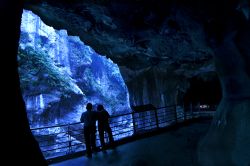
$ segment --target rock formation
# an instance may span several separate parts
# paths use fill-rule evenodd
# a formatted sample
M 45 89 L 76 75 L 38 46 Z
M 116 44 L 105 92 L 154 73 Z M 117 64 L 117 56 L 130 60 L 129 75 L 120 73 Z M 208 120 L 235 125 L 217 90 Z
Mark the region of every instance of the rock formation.
M 186 90 L 188 86 L 188 79 L 198 75 L 214 71 L 213 62 L 215 62 L 216 70 L 220 80 L 222 89 L 222 99 L 210 129 L 205 138 L 201 141 L 198 152 L 200 165 L 250 165 L 250 151 L 250 137 L 249 133 L 250 103 L 250 65 L 249 42 L 250 36 L 249 27 L 249 0 L 237 0 L 205 1 L 194 0 L 190 1 L 180 0 L 175 1 L 129 0 L 125 1 L 121 0 L 114 1 L 110 0 L 94 1 L 82 0 L 66 1 L 39 1 L 26 2 L 25 9 L 31 10 L 40 16 L 46 24 L 58 29 L 67 29 L 70 35 L 79 36 L 81 40 L 91 46 L 99 53 L 105 55 L 117 63 L 127 84 L 131 99 L 136 104 L 151 102 L 157 104 L 159 100 L 167 104 L 175 103 L 170 94 L 176 94 L 177 89 Z M 16 121 L 21 123 L 25 126 L 14 126 L 17 130 L 29 132 L 22 101 L 18 88 L 18 83 L 15 88 L 9 93 L 14 95 L 10 100 L 18 101 L 16 105 L 12 107 L 19 116 L 15 115 Z M 15 82 L 18 82 L 17 72 L 13 70 L 17 67 L 14 60 L 16 51 L 10 52 L 11 58 L 7 60 L 12 64 L 12 76 Z M 10 11 L 19 15 L 13 19 L 11 27 L 15 27 L 20 24 L 20 6 L 17 11 Z M 9 43 L 17 49 L 17 34 L 14 33 Z M 18 32 L 17 29 L 3 30 L 7 32 Z M 35 144 L 30 143 L 26 146 L 31 148 Z M 28 142 L 25 138 L 18 143 Z M 14 9 L 11 5 L 6 9 Z M 154 89 L 154 94 L 148 89 Z M 8 10 L 3 11 L 11 15 Z M 32 139 L 29 133 L 27 138 Z M 171 79 L 168 83 L 167 78 Z M 18 112 L 19 108 L 23 111 Z M 18 133 L 22 136 L 25 134 Z

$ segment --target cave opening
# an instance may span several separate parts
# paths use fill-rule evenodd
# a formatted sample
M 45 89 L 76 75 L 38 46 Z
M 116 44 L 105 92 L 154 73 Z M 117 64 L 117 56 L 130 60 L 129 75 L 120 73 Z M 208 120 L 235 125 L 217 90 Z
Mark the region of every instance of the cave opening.
M 190 105 L 191 104 L 195 106 L 196 105 L 211 105 L 215 106 L 218 105 L 222 97 L 222 91 L 219 79 L 216 73 L 209 73 L 209 74 L 196 76 L 191 78 L 189 81 L 190 82 L 190 86 L 186 93 L 184 95 L 184 101 L 183 99 L 184 105 L 185 107 Z
M 18 58 L 20 81 L 23 97 L 26 105 L 26 109 L 31 128 L 75 123 L 79 121 L 81 113 L 85 111 L 85 105 L 89 102 L 93 103 L 94 109 L 99 104 L 103 104 L 107 110 L 111 115 L 115 115 L 130 112 L 129 96 L 127 88 L 121 75 L 118 65 L 105 56 L 99 54 L 89 46 L 82 42 L 78 36 L 70 36 L 65 29 L 58 30 L 45 24 L 39 17 L 31 11 L 27 10 L 23 10 L 21 25 L 21 30 L 18 53 Z
M 111 116 L 116 115 L 123 114 L 131 112 L 129 98 L 128 90 L 120 72 L 118 65 L 105 56 L 99 54 L 89 46 L 82 42 L 78 36 L 69 36 L 67 30 L 62 29 L 58 30 L 45 24 L 38 15 L 29 10 L 23 10 L 20 29 L 20 37 L 17 57 L 18 61 L 18 70 L 20 78 L 20 85 L 25 105 L 30 128 L 35 138 L 38 142 L 45 158 L 49 158 L 59 156 L 68 150 L 67 141 L 61 141 L 70 139 L 74 141 L 74 151 L 84 150 L 82 134 L 82 125 L 80 121 L 81 114 L 86 111 L 86 104 L 90 102 L 94 106 L 93 110 L 96 111 L 97 104 L 102 104 Z M 129 116 L 118 117 L 111 120 L 117 122 L 119 130 L 126 130 L 126 127 L 131 126 L 131 117 Z M 125 134 L 114 136 L 114 140 L 120 138 L 133 134 L 127 131 Z M 63 142 L 59 145 L 63 147 L 57 148 L 57 142 Z M 50 148 L 55 150 L 50 153 Z

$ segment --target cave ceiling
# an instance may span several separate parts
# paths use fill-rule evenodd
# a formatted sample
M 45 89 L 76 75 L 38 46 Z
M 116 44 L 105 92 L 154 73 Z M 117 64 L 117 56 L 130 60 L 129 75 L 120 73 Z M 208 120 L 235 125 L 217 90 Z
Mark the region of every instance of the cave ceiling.
M 150 0 L 114 0 L 90 1 L 78 0 L 50 1 L 26 1 L 24 8 L 32 11 L 41 17 L 41 18 L 47 25 L 52 26 L 56 29 L 66 29 L 69 35 L 79 36 L 82 41 L 92 47 L 99 53 L 108 57 L 118 64 L 123 74 L 127 75 L 132 72 L 136 71 L 142 72 L 153 68 L 162 72 L 171 72 L 181 76 L 191 77 L 200 73 L 214 72 L 215 70 L 213 63 L 213 49 L 210 47 L 207 39 L 209 34 L 206 30 L 206 26 L 216 13 L 213 10 L 215 5 L 218 9 L 219 4 L 215 4 L 216 1 L 200 1 L 196 0 L 188 1 L 166 1 L 160 0 L 156 1 Z

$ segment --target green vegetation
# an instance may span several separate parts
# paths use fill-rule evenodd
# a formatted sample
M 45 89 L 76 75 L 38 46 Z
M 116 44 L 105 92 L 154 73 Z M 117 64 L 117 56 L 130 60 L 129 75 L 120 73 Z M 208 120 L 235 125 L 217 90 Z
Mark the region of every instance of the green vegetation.
M 18 53 L 19 72 L 21 85 L 22 90 L 33 90 L 33 93 L 37 93 L 39 90 L 40 94 L 53 89 L 61 91 L 66 95 L 71 92 L 72 87 L 70 83 L 72 82 L 72 81 L 71 77 L 64 73 L 54 64 L 52 59 L 48 55 L 43 52 L 39 51 L 35 51 L 32 47 L 27 47 L 24 49 L 19 48 Z M 39 87 L 41 88 L 36 88 Z

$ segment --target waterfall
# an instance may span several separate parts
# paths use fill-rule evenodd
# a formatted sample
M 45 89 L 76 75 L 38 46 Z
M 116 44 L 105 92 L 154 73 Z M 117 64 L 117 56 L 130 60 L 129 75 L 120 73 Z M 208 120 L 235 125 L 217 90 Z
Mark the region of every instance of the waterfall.
M 66 30 L 62 30 L 58 31 L 58 40 L 57 44 L 58 54 L 56 55 L 57 57 L 58 63 L 64 67 L 66 73 L 70 75 L 72 75 L 70 67 L 69 58 L 69 52 L 68 39 L 68 35 Z
M 43 95 L 41 94 L 39 95 L 39 99 L 40 103 L 39 101 L 39 107 L 40 109 L 44 109 L 44 102 Z

